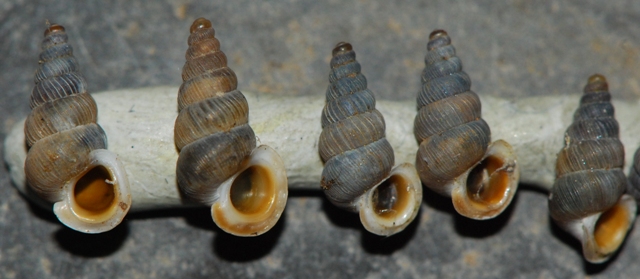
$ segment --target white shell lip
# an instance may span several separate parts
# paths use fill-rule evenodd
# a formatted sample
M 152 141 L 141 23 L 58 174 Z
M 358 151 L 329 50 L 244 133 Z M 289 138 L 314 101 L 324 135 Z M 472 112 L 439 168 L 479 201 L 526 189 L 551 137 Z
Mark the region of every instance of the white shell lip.
M 395 234 L 405 229 L 414 219 L 419 211 L 422 200 L 422 185 L 418 174 L 414 165 L 407 163 L 403 163 L 393 168 L 388 176 L 369 190 L 357 200 L 357 205 L 361 222 L 367 231 L 378 235 L 387 236 Z M 399 203 L 402 203 L 399 211 L 392 214 L 379 214 L 373 204 L 373 196 L 377 187 L 393 176 L 396 176 L 403 180 L 406 187 L 404 193 L 400 195 Z
M 219 186 L 211 206 L 211 212 L 213 220 L 220 229 L 233 235 L 247 237 L 260 235 L 270 230 L 277 222 L 282 215 L 285 207 L 288 195 L 288 182 L 286 173 L 284 163 L 276 151 L 267 145 L 262 145 L 255 148 L 241 170 L 225 181 Z M 245 170 L 253 166 L 259 166 L 267 172 L 273 184 L 273 194 L 269 205 L 259 212 L 245 213 L 235 207 L 231 199 L 231 188 L 236 178 Z
M 512 146 L 504 140 L 498 140 L 491 143 L 482 160 L 461 175 L 445 185 L 444 189 L 450 189 L 453 204 L 456 211 L 460 214 L 471 219 L 484 220 L 494 218 L 502 213 L 508 207 L 517 191 L 519 178 L 519 166 L 517 162 L 516 154 Z M 505 188 L 498 201 L 488 203 L 484 202 L 476 201 L 470 198 L 467 192 L 467 182 L 470 172 L 483 161 L 491 155 L 504 162 L 502 167 L 495 171 L 504 171 L 507 175 L 507 179 Z
M 581 242 L 583 251 L 583 255 L 586 260 L 591 263 L 602 263 L 608 260 L 611 256 L 615 254 L 622 245 L 629 230 L 633 227 L 636 216 L 637 205 L 635 199 L 627 194 L 623 194 L 614 206 L 619 206 L 627 214 L 626 222 L 626 226 L 616 231 L 614 243 L 611 247 L 603 247 L 598 244 L 596 240 L 596 226 L 601 217 L 604 212 L 600 212 L 580 219 L 563 222 L 554 220 L 561 228 L 568 232 Z
M 130 191 L 129 182 L 124 168 L 120 161 L 115 154 L 107 150 L 99 149 L 89 153 L 89 163 L 84 172 L 63 185 L 64 199 L 53 204 L 53 209 L 54 213 L 59 220 L 68 227 L 77 231 L 88 233 L 99 233 L 109 231 L 121 223 L 131 207 L 132 200 Z M 114 185 L 114 199 L 108 209 L 96 215 L 89 214 L 77 204 L 75 199 L 74 188 L 79 179 L 92 169 L 98 166 L 104 167 L 110 174 L 112 180 L 106 183 Z

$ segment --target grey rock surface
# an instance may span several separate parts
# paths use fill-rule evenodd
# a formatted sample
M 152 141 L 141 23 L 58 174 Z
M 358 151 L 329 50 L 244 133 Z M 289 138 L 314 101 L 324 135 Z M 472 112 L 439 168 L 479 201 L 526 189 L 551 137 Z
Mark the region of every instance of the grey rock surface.
M 614 99 L 640 99 L 640 2 L 636 1 L 406 1 L 192 1 L 186 0 L 144 1 L 46 1 L 8 0 L 0 2 L 0 138 L 29 111 L 28 101 L 46 20 L 66 26 L 76 55 L 91 91 L 179 84 L 189 26 L 197 16 L 211 19 L 230 64 L 238 76 L 240 89 L 268 94 L 325 94 L 331 48 L 339 41 L 352 42 L 374 93 L 381 99 L 415 99 L 428 34 L 437 27 L 447 30 L 472 80 L 474 92 L 511 98 L 580 92 L 588 76 L 596 71 L 607 76 Z M 6 168 L 0 170 L 0 278 L 517 278 L 637 278 L 640 273 L 640 235 L 633 229 L 621 251 L 606 264 L 594 265 L 583 262 L 578 242 L 552 224 L 548 215 L 546 194 L 523 184 L 512 205 L 500 217 L 489 221 L 474 221 L 458 216 L 449 201 L 425 189 L 424 205 L 417 219 L 404 233 L 383 239 L 363 230 L 355 214 L 348 214 L 330 205 L 319 191 L 292 192 L 283 218 L 271 233 L 255 238 L 233 238 L 215 227 L 206 208 L 171 210 L 130 215 L 116 230 L 98 235 L 84 235 L 63 227 L 51 213 L 30 204 L 12 187 Z M 631 156 L 636 146 L 627 146 L 627 156 Z

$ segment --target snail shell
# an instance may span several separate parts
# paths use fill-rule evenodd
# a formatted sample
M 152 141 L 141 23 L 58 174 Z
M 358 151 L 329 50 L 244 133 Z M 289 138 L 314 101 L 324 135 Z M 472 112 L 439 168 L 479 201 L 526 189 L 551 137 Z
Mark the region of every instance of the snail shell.
M 319 141 L 319 153 L 325 165 L 322 173 L 321 186 L 327 197 L 333 204 L 351 211 L 360 212 L 361 222 L 368 231 L 381 235 L 391 235 L 404 229 L 416 217 L 422 198 L 422 190 L 415 168 L 410 164 L 402 164 L 392 169 L 394 162 L 394 151 L 385 137 L 385 123 L 382 115 L 375 107 L 375 99 L 373 94 L 367 87 L 367 81 L 364 75 L 360 73 L 360 65 L 356 60 L 354 51 L 349 43 L 339 43 L 332 52 L 330 83 L 326 93 L 326 103 L 322 113 L 321 122 L 323 128 Z
M 53 204 L 54 212 L 60 221 L 72 229 L 89 233 L 97 233 L 110 230 L 121 222 L 131 206 L 131 198 L 126 174 L 123 167 L 115 155 L 107 150 L 107 138 L 104 131 L 97 123 L 97 106 L 92 96 L 87 93 L 84 77 L 79 73 L 77 64 L 64 27 L 55 24 L 48 27 L 44 34 L 38 68 L 35 74 L 35 83 L 30 100 L 31 112 L 27 118 L 24 129 L 26 143 L 30 147 L 24 167 L 27 182 L 31 190 L 41 198 Z
M 627 189 L 627 193 L 633 196 L 636 200 L 640 200 L 640 148 L 638 148 L 635 153 L 633 158 L 633 162 L 632 167 L 629 174 L 629 180 L 630 182 Z
M 628 183 L 622 169 L 624 162 L 624 148 L 618 137 L 620 127 L 614 117 L 614 109 L 610 101 L 611 97 L 605 77 L 597 74 L 590 77 L 586 86 L 578 108 L 573 116 L 573 122 L 565 132 L 565 147 L 559 152 L 556 165 L 556 180 L 549 196 L 549 210 L 552 218 L 564 229 L 571 233 L 582 242 L 584 256 L 589 262 L 598 263 L 605 261 L 620 247 L 635 219 L 636 211 L 636 203 L 631 196 L 624 194 Z
M 425 61 L 425 68 L 422 73 L 422 88 L 417 98 L 418 112 L 414 124 L 414 134 L 419 144 L 416 162 L 416 167 L 423 183 L 431 189 L 445 196 L 451 196 L 455 209 L 464 216 L 475 219 L 486 219 L 495 217 L 509 205 L 517 189 L 519 173 L 515 153 L 509 144 L 501 140 L 491 143 L 491 133 L 488 125 L 481 117 L 481 104 L 477 94 L 470 90 L 471 79 L 462 69 L 462 63 L 455 54 L 455 50 L 447 33 L 442 30 L 435 30 L 430 34 Z
M 226 232 L 240 236 L 254 236 L 264 233 L 276 224 L 284 209 L 288 193 L 287 179 L 282 160 L 274 150 L 267 146 L 256 146 L 256 137 L 248 122 L 249 106 L 244 96 L 237 88 L 237 76 L 227 65 L 227 58 L 221 50 L 210 21 L 199 17 L 191 26 L 185 65 L 182 72 L 183 83 L 179 90 L 178 103 L 179 113 L 174 126 L 174 138 L 176 146 L 180 151 L 176 172 L 179 188 L 184 198 L 202 204 L 211 205 L 212 217 L 215 223 Z

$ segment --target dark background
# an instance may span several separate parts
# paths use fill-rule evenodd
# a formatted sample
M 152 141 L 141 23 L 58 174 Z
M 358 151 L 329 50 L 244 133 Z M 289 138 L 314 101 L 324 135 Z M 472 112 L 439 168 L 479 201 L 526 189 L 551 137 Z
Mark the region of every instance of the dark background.
M 29 112 L 28 100 L 46 21 L 64 25 L 91 92 L 162 85 L 179 86 L 189 27 L 194 19 L 202 16 L 211 19 L 232 68 L 237 73 L 241 90 L 269 94 L 322 95 L 326 87 L 331 48 L 339 41 L 352 42 L 371 88 L 379 98 L 412 100 L 416 97 L 428 33 L 437 28 L 447 29 L 471 79 L 473 91 L 513 99 L 528 96 L 580 93 L 588 76 L 596 71 L 607 76 L 614 98 L 631 100 L 640 97 L 640 1 L 354 1 L 191 1 L 187 0 L 145 1 L 33 1 L 5 0 L 0 3 L 0 134 L 2 139 L 11 127 Z M 640 235 L 633 230 L 619 254 L 606 264 L 594 266 L 583 261 L 578 242 L 552 224 L 548 216 L 546 194 L 523 184 L 512 205 L 497 219 L 481 222 L 457 216 L 449 201 L 427 190 L 420 215 L 405 232 L 384 239 L 363 231 L 356 215 L 345 213 L 328 204 L 319 191 L 292 192 L 284 216 L 272 231 L 258 238 L 236 238 L 223 233 L 214 226 L 207 209 L 183 209 L 130 215 L 116 230 L 98 235 L 80 234 L 62 226 L 50 212 L 32 206 L 12 187 L 6 168 L 0 168 L 0 278 L 426 278 L 636 278 L 640 272 Z

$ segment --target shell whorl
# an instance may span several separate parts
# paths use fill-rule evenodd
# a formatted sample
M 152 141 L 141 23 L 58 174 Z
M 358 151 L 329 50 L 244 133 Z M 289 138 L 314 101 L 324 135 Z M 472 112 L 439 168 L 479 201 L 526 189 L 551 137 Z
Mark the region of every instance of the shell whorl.
M 238 171 L 242 163 L 256 146 L 255 135 L 248 123 L 248 104 L 243 94 L 237 90 L 237 76 L 227 65 L 226 55 L 220 50 L 220 43 L 215 37 L 215 32 L 208 20 L 201 18 L 192 23 L 188 40 L 189 47 L 186 53 L 186 61 L 182 73 L 183 83 L 180 88 L 178 98 L 179 115 L 176 120 L 174 137 L 176 145 L 180 152 L 177 165 L 177 180 L 183 195 L 195 201 L 208 204 L 218 185 Z
M 39 67 L 35 74 L 35 85 L 32 91 L 30 102 L 32 110 L 25 123 L 25 135 L 27 144 L 31 147 L 25 165 L 27 181 L 42 198 L 52 202 L 62 199 L 60 188 L 71 177 L 76 176 L 85 170 L 89 152 L 98 149 L 106 149 L 107 145 L 106 135 L 100 126 L 96 124 L 97 116 L 97 107 L 95 102 L 86 90 L 86 83 L 83 76 L 79 72 L 72 48 L 67 42 L 68 38 L 63 26 L 53 24 L 45 32 L 45 37 L 42 43 L 42 51 L 39 58 Z
M 589 78 L 578 108 L 574 114 L 573 122 L 565 132 L 565 147 L 559 152 L 556 167 L 556 179 L 549 198 L 549 209 L 552 217 L 559 221 L 576 220 L 596 213 L 605 211 L 617 203 L 627 187 L 627 180 L 622 171 L 624 160 L 624 148 L 618 137 L 619 129 L 618 123 L 614 117 L 614 109 L 610 101 L 611 97 L 606 80 L 602 75 L 594 75 Z
M 339 43 L 332 52 L 333 56 L 330 63 L 331 69 L 329 77 L 330 84 L 326 92 L 326 104 L 322 112 L 321 121 L 323 129 L 319 141 L 319 153 L 325 165 L 322 173 L 321 186 L 329 200 L 335 205 L 354 210 L 353 205 L 354 200 L 388 176 L 394 164 L 394 155 L 391 147 L 385 136 L 385 124 L 381 113 L 375 109 L 375 99 L 372 92 L 367 87 L 367 81 L 365 77 L 360 71 L 360 65 L 356 60 L 356 55 L 349 43 Z
M 640 201 L 640 148 L 634 153 L 633 165 L 630 171 L 629 178 L 629 184 L 627 189 L 627 193 L 633 196 L 636 201 Z
M 424 184 L 436 190 L 445 191 L 437 189 L 445 182 L 454 179 L 476 164 L 481 161 L 487 150 L 491 139 L 491 134 L 488 125 L 481 117 L 481 104 L 477 94 L 470 90 L 471 81 L 469 77 L 462 69 L 462 62 L 455 54 L 455 50 L 447 33 L 441 29 L 431 32 L 427 47 L 428 51 L 425 58 L 425 67 L 421 75 L 422 87 L 417 99 L 418 111 L 414 124 L 414 135 L 420 144 L 416 161 L 416 167 Z

